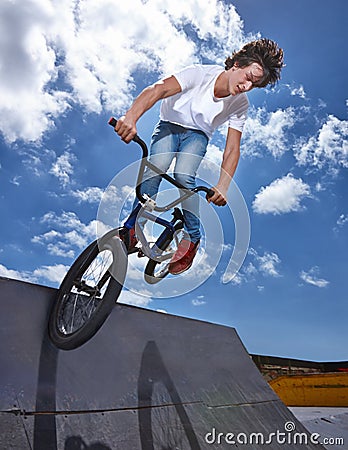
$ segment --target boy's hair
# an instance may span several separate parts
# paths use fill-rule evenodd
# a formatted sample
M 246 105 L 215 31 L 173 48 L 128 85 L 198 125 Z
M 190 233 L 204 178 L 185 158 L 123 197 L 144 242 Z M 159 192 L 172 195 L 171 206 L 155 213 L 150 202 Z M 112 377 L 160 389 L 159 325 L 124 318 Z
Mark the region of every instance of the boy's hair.
M 242 49 L 237 52 L 234 52 L 231 57 L 228 57 L 225 62 L 225 70 L 231 69 L 235 64 L 242 68 L 248 66 L 253 63 L 258 63 L 263 69 L 263 75 L 261 79 L 255 83 L 255 87 L 266 87 L 268 84 L 273 85 L 280 79 L 280 73 L 283 66 L 283 51 L 277 44 L 277 43 L 271 40 L 263 38 L 258 40 L 253 41 L 245 45 Z

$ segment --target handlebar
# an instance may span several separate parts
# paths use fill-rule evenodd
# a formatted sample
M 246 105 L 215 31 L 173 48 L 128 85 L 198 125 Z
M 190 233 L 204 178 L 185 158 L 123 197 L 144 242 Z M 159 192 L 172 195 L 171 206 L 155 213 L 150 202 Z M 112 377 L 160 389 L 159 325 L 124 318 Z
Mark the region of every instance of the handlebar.
M 146 158 L 148 157 L 148 149 L 146 143 L 137 135 L 135 135 L 135 136 L 132 140 L 138 144 L 142 149 L 143 153 L 143 157 Z M 117 124 L 117 120 L 113 117 L 111 117 L 108 122 L 108 124 L 114 128 L 115 128 Z
M 195 193 L 197 193 L 201 191 L 206 193 L 207 198 L 211 198 L 214 194 L 214 190 L 210 188 L 203 186 L 198 186 L 192 189 L 187 189 L 187 188 L 154 165 L 148 160 L 148 149 L 146 143 L 136 134 L 132 140 L 140 146 L 142 150 L 143 154 L 142 162 L 139 171 L 136 189 L 136 194 L 139 200 L 144 204 L 146 200 L 143 196 L 140 191 L 140 187 L 142 180 L 145 167 L 146 166 L 150 168 L 169 182 L 174 185 L 181 190 L 186 192 L 179 200 L 170 204 L 163 208 L 157 207 L 156 206 L 156 210 L 163 211 L 171 208 L 175 204 L 179 203 L 185 196 L 185 198 Z M 117 124 L 117 120 L 112 116 L 107 123 L 114 128 L 115 128 Z

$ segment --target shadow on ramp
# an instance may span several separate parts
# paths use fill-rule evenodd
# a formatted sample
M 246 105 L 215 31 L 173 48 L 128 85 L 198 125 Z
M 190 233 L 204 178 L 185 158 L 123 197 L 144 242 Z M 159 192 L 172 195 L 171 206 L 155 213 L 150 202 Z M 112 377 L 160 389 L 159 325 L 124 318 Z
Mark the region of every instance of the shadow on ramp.
M 183 448 L 177 446 L 182 444 L 182 436 L 185 435 L 188 444 L 188 448 L 196 450 L 200 449 L 199 443 L 187 413 L 180 397 L 162 359 L 161 355 L 155 342 L 151 340 L 146 346 L 143 354 L 138 381 L 138 411 L 139 433 L 142 450 L 154 450 L 154 441 L 161 442 L 166 446 L 161 448 Z M 179 419 L 174 428 L 174 433 L 167 425 L 173 421 L 168 420 L 168 416 L 165 414 L 161 421 L 157 419 L 157 426 L 153 426 L 155 419 L 155 405 L 153 399 L 154 393 L 154 389 L 157 383 L 161 383 L 170 396 L 171 406 L 172 404 Z M 159 429 L 163 434 L 163 430 L 167 430 L 166 435 L 159 437 L 156 433 Z M 172 446 L 168 447 L 169 443 Z

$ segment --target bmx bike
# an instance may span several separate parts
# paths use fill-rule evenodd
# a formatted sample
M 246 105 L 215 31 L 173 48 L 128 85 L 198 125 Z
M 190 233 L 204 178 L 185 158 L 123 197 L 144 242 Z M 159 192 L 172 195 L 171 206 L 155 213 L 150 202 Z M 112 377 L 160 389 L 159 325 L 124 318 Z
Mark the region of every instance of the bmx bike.
M 135 191 L 139 202 L 122 226 L 108 231 L 105 235 L 91 243 L 77 258 L 68 271 L 59 288 L 54 302 L 51 309 L 48 324 L 48 333 L 53 344 L 60 349 L 69 350 L 74 349 L 82 345 L 95 335 L 110 314 L 122 290 L 127 271 L 129 253 L 138 252 L 138 256 L 144 256 L 148 258 L 144 273 L 145 280 L 150 284 L 158 283 L 169 274 L 168 268 L 169 262 L 177 247 L 180 233 L 184 227 L 184 218 L 181 210 L 175 206 L 185 199 L 199 192 L 204 192 L 208 198 L 214 194 L 213 190 L 205 186 L 198 186 L 192 189 L 187 189 L 168 174 L 162 171 L 148 160 L 148 149 L 146 144 L 137 134 L 133 139 L 141 148 L 143 153 L 139 169 Z M 141 192 L 141 186 L 145 170 L 147 167 L 179 189 L 179 197 L 165 205 L 159 207 L 155 201 Z M 142 226 L 138 225 L 138 215 L 148 221 L 154 222 L 164 228 L 154 243 L 150 243 L 147 239 Z M 130 229 L 135 227 L 140 246 L 134 248 L 130 248 Z M 153 213 L 162 213 L 172 211 L 173 218 L 169 221 Z M 108 122 L 113 128 L 117 124 L 116 119 L 112 118 Z

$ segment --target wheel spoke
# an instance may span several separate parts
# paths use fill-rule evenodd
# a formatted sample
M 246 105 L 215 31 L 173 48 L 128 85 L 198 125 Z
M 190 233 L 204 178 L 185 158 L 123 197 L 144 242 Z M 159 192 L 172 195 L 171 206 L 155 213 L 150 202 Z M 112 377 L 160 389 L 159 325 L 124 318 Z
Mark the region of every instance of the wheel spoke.
M 84 326 L 84 325 L 96 311 L 103 298 L 111 277 L 109 270 L 111 268 L 113 260 L 113 253 L 109 250 L 105 250 L 97 254 L 97 255 L 80 278 L 74 282 L 73 286 L 68 293 L 67 291 L 63 296 L 61 307 L 59 312 L 58 325 L 61 332 L 66 335 L 72 334 Z

